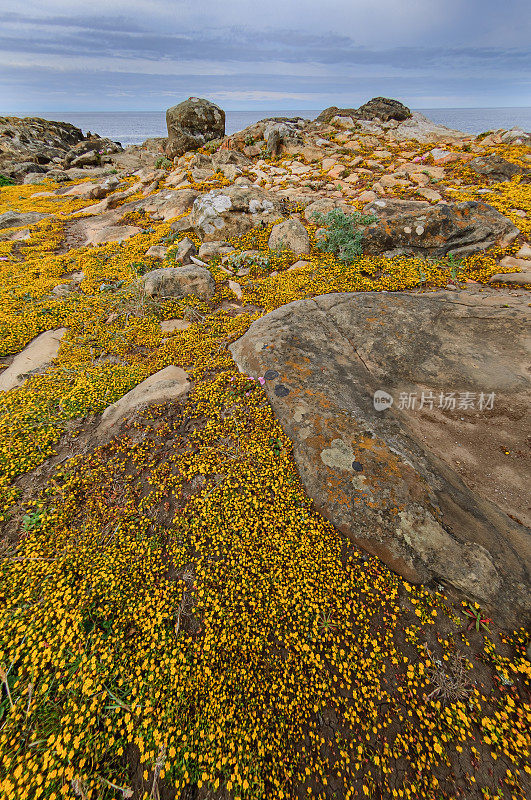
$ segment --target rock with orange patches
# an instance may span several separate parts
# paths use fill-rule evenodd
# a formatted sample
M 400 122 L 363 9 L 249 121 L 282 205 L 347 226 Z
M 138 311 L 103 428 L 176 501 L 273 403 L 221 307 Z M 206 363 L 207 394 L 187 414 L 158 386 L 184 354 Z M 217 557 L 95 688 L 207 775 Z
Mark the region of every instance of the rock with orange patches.
M 365 206 L 364 213 L 377 215 L 379 221 L 366 228 L 363 239 L 363 250 L 365 254 L 402 255 L 414 255 L 434 257 L 441 257 L 449 253 L 462 256 L 482 251 L 494 246 L 506 247 L 515 240 L 520 230 L 493 207 L 485 203 L 473 201 L 458 203 L 439 203 L 433 206 L 426 202 L 392 199 L 379 199 Z
M 524 518 L 525 508 L 516 509 L 487 474 L 503 442 L 522 435 L 528 401 L 524 339 L 526 303 L 509 295 L 439 296 L 373 293 L 331 294 L 288 304 L 258 319 L 230 349 L 241 372 L 265 378 L 265 393 L 291 441 L 301 479 L 320 512 L 361 547 L 376 555 L 411 582 L 444 579 L 470 597 L 497 610 L 497 617 L 510 625 L 527 620 L 531 612 L 529 530 L 515 518 Z M 460 392 L 468 391 L 476 404 L 494 391 L 496 404 L 488 411 L 457 410 L 449 414 L 438 409 L 439 398 L 453 391 L 459 404 Z M 453 440 L 468 430 L 459 421 L 466 416 L 469 425 L 477 425 L 477 434 L 459 450 Z M 398 408 L 401 396 L 416 395 L 417 406 L 424 391 L 424 412 Z M 525 494 L 525 480 L 517 464 L 507 479 L 517 493 Z M 449 453 L 451 442 L 461 458 L 470 461 L 468 472 L 459 472 Z M 374 402 L 378 390 L 395 400 L 391 405 Z

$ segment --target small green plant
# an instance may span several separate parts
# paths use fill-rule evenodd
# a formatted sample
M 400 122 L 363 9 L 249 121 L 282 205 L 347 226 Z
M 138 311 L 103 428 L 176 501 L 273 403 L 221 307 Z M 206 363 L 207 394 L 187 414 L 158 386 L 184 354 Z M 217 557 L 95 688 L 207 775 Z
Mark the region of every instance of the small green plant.
M 419 279 L 419 284 L 425 284 L 427 280 L 427 275 L 421 267 L 419 265 L 418 269 Z
M 485 631 L 490 632 L 488 625 L 492 620 L 483 616 L 481 610 L 477 608 L 477 604 L 473 605 L 469 603 L 464 613 L 472 619 L 467 628 L 470 631 L 473 627 L 478 632 L 482 627 Z
M 0 186 L 12 186 L 16 184 L 13 180 L 2 174 L 0 174 Z
M 364 215 L 357 211 L 352 214 L 347 214 L 339 209 L 335 209 L 325 214 L 316 212 L 312 215 L 319 224 L 327 228 L 326 233 L 317 245 L 318 249 L 335 254 L 339 261 L 346 264 L 350 263 L 358 256 L 362 255 L 362 245 L 363 231 L 355 228 L 359 226 L 365 226 L 378 220 L 375 215 Z
M 260 254 L 250 255 L 243 253 L 238 253 L 229 257 L 227 261 L 227 265 L 231 270 L 237 274 L 240 269 L 249 267 L 257 266 L 262 269 L 268 269 L 271 265 L 269 256 L 267 256 Z
M 42 518 L 42 511 L 37 511 L 32 513 L 27 513 L 23 516 L 22 521 L 22 527 L 24 532 L 28 532 L 36 528 L 40 525 Z
M 330 632 L 335 631 L 336 627 L 332 620 L 332 616 L 330 611 L 322 611 L 319 616 L 318 620 L 318 624 L 320 631 L 326 635 Z
M 459 282 L 457 273 L 459 268 L 462 267 L 462 261 L 455 258 L 455 254 L 449 253 L 446 259 L 448 267 L 450 272 L 451 281 L 458 286 Z
M 172 166 L 172 162 L 164 156 L 162 156 L 157 159 L 155 163 L 155 167 L 158 169 L 168 169 Z

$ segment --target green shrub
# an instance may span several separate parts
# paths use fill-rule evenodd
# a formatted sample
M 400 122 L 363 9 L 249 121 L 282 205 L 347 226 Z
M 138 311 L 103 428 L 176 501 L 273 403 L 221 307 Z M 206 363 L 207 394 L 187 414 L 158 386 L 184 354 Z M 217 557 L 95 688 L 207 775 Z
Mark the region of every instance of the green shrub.
M 257 266 L 262 269 L 268 269 L 271 265 L 269 256 L 258 254 L 249 255 L 242 253 L 238 253 L 230 256 L 227 260 L 228 266 L 237 274 L 241 268 Z
M 15 185 L 15 182 L 11 179 L 4 175 L 0 174 L 0 186 L 11 186 Z
M 161 157 L 157 159 L 155 163 L 155 167 L 158 169 L 168 169 L 172 166 L 172 162 L 164 156 L 161 156 Z
M 363 231 L 355 228 L 377 221 L 377 217 L 373 215 L 364 215 L 357 211 L 350 215 L 337 208 L 325 214 L 315 212 L 313 216 L 319 224 L 327 228 L 325 236 L 318 242 L 317 248 L 325 252 L 331 252 L 342 262 L 346 264 L 352 262 L 354 258 L 362 254 L 362 247 Z

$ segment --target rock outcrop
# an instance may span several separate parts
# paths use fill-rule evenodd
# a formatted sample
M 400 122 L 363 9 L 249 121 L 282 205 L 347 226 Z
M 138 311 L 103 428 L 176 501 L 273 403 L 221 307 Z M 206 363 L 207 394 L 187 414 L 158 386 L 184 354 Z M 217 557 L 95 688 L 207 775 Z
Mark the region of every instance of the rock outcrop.
M 524 341 L 528 311 L 526 302 L 499 297 L 423 296 L 358 293 L 329 295 L 290 303 L 256 321 L 230 349 L 242 373 L 265 377 L 265 392 L 292 443 L 301 479 L 320 511 L 357 544 L 380 558 L 411 582 L 443 579 L 483 605 L 491 605 L 508 624 L 525 623 L 531 611 L 530 576 L 531 554 L 529 529 L 516 520 L 525 517 L 525 479 L 519 470 L 502 476 L 497 465 L 500 450 L 525 438 L 526 410 L 529 404 L 528 357 Z M 501 482 L 508 487 L 494 504 L 490 481 Z M 417 398 L 417 411 L 400 406 L 399 398 Z M 382 394 L 396 403 L 379 406 L 375 399 Z M 457 471 L 463 462 L 462 478 Z
M 204 241 L 216 241 L 242 235 L 258 225 L 276 221 L 281 214 L 281 206 L 279 200 L 272 195 L 257 187 L 233 185 L 223 189 L 217 189 L 199 197 L 195 200 L 190 214 L 172 225 L 172 230 L 185 232 L 193 231 Z
M 92 168 L 97 168 L 110 163 L 112 154 L 117 154 L 123 150 L 120 144 L 95 134 L 85 137 L 80 129 L 70 123 L 50 121 L 38 118 L 0 117 L 0 172 L 18 182 L 39 181 L 39 175 L 56 180 L 76 179 L 74 174 L 67 174 L 69 170 Z
M 385 122 L 392 120 L 402 121 L 411 118 L 411 110 L 397 100 L 381 97 L 376 97 L 359 107 L 356 115 L 358 119 L 378 119 Z
M 222 138 L 225 133 L 225 112 L 216 105 L 204 99 L 193 97 L 168 109 L 166 113 L 166 119 L 168 131 L 168 141 L 166 147 L 166 153 L 171 158 L 180 156 L 188 151 L 197 149 L 209 141 Z
M 392 199 L 381 199 L 364 206 L 364 213 L 378 216 L 378 222 L 369 225 L 365 230 L 363 238 L 363 252 L 369 254 L 383 254 L 390 257 L 396 255 L 416 255 L 440 257 L 450 253 L 463 256 L 485 250 L 496 245 L 506 247 L 514 241 L 520 230 L 508 219 L 490 205 L 474 201 L 459 203 L 439 203 L 435 205 L 426 202 Z
M 31 171 L 30 165 L 37 165 L 42 169 L 44 165 L 61 161 L 70 148 L 84 140 L 83 132 L 75 126 L 68 123 L 50 121 L 39 118 L 0 117 L 0 173 L 19 178 L 21 173 L 19 168 L 23 164 L 28 165 L 24 173 Z M 38 172 L 36 167 L 33 171 Z

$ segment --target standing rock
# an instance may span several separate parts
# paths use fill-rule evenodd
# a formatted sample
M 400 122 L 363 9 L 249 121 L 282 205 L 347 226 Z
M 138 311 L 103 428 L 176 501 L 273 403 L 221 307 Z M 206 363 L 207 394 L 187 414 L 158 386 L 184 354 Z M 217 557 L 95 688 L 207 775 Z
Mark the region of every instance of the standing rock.
M 178 243 L 174 261 L 178 262 L 184 266 L 191 264 L 192 262 L 191 256 L 197 255 L 197 250 L 195 244 L 187 236 Z
M 506 295 L 417 295 L 366 292 L 328 295 L 290 303 L 260 318 L 229 348 L 241 372 L 250 376 L 266 375 L 265 391 L 276 415 L 293 444 L 293 453 L 303 484 L 319 511 L 357 544 L 377 556 L 408 580 L 415 582 L 444 579 L 478 602 L 494 607 L 502 624 L 525 624 L 531 615 L 531 540 L 527 526 L 526 478 L 519 461 L 506 459 L 498 470 L 498 455 L 501 449 L 523 450 L 528 431 L 529 383 L 525 335 L 529 317 L 526 299 Z M 396 401 L 381 408 L 375 402 L 379 389 Z M 454 391 L 455 411 L 443 410 L 445 398 Z M 399 404 L 402 396 L 417 398 L 412 407 Z M 463 411 L 460 392 L 467 401 Z M 428 399 L 419 411 L 422 396 Z
M 302 223 L 299 220 L 289 219 L 278 224 L 273 227 L 268 241 L 268 245 L 269 249 L 289 249 L 296 255 L 309 254 L 310 250 L 310 245 L 308 232 Z
M 211 274 L 207 269 L 197 266 L 186 266 L 174 268 L 161 268 L 150 271 L 143 278 L 144 287 L 147 294 L 152 297 L 163 298 L 179 298 L 189 295 L 193 295 L 204 300 L 210 299 L 215 294 L 215 282 Z
M 209 141 L 223 137 L 225 132 L 225 112 L 216 105 L 206 100 L 191 96 L 189 99 L 167 110 L 166 117 L 168 132 L 168 142 L 166 148 L 166 154 L 171 158 L 183 155 L 187 151 L 197 149 Z
M 488 204 L 474 201 L 432 205 L 427 202 L 390 199 L 381 199 L 364 206 L 364 213 L 378 216 L 378 221 L 365 229 L 362 244 L 364 254 L 383 254 L 389 257 L 396 255 L 414 255 L 441 257 L 447 254 L 466 255 L 482 251 L 494 246 L 506 247 L 515 240 L 520 230 L 509 220 Z

